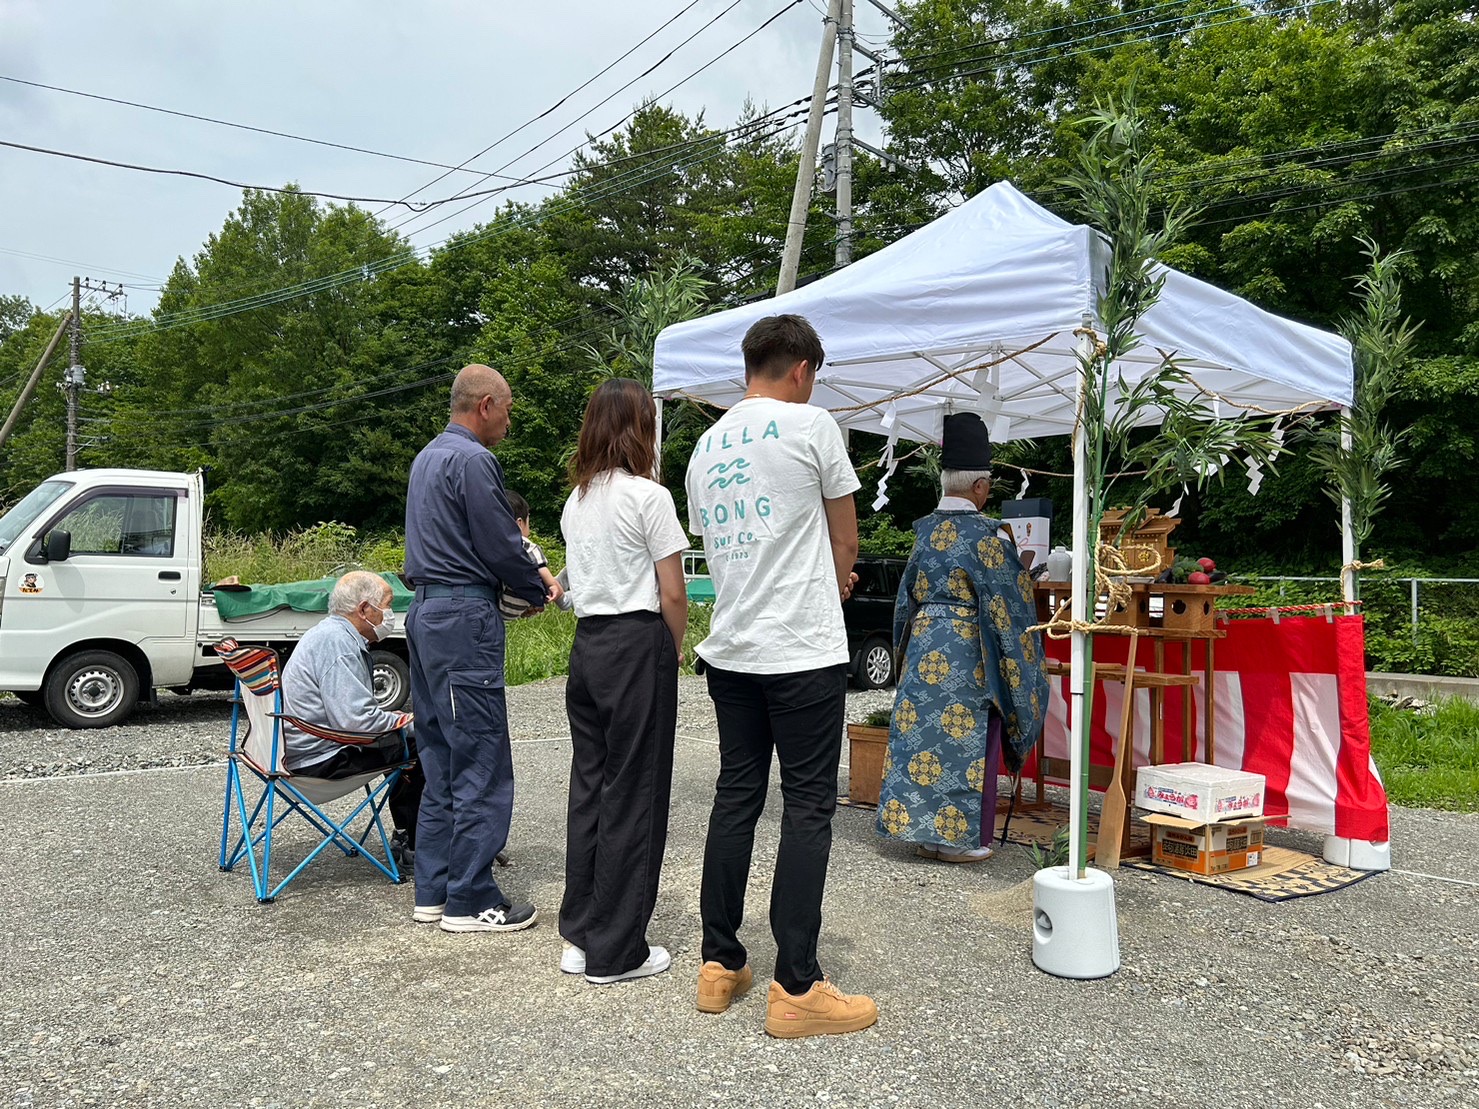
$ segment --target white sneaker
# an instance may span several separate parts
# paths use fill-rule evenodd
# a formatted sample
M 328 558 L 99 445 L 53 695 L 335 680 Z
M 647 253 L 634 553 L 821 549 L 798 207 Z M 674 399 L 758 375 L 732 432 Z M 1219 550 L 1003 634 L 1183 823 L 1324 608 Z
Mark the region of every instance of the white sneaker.
M 571 944 L 566 944 L 560 960 L 560 970 L 567 974 L 584 974 L 586 965 L 586 956 L 583 950 Z
M 587 981 L 594 984 L 609 984 L 656 975 L 669 969 L 671 965 L 671 956 L 663 946 L 649 946 L 649 955 L 646 961 L 637 967 L 622 974 L 601 976 L 584 975 Z
M 442 915 L 440 922 L 442 930 L 454 933 L 483 932 L 504 932 L 520 930 L 530 927 L 537 921 L 538 916 L 535 905 L 528 903 L 514 905 L 506 904 L 491 907 L 473 916 L 454 916 Z
M 414 923 L 438 923 L 444 917 L 445 903 L 436 905 L 416 905 L 413 910 L 412 919 Z

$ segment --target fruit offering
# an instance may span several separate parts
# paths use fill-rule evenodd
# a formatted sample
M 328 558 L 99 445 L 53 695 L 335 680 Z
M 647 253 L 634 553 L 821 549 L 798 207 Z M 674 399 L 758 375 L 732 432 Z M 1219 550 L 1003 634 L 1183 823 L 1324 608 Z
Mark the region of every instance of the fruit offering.
M 1155 582 L 1163 584 L 1215 585 L 1224 582 L 1227 576 L 1224 572 L 1217 570 L 1215 562 L 1209 558 L 1196 559 L 1177 557 L 1170 568 L 1163 570 L 1157 577 Z

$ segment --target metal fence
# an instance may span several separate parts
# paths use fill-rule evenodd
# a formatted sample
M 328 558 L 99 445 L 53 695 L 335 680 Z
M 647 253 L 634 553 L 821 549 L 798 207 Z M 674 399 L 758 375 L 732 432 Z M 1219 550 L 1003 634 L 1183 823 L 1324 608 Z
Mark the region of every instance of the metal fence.
M 1361 577 L 1360 594 L 1367 626 L 1367 650 L 1373 668 L 1403 672 L 1479 676 L 1479 578 L 1416 578 L 1368 574 Z M 1341 595 L 1338 577 L 1290 577 L 1268 576 L 1243 579 L 1260 590 L 1259 594 L 1238 602 L 1249 607 L 1339 602 Z

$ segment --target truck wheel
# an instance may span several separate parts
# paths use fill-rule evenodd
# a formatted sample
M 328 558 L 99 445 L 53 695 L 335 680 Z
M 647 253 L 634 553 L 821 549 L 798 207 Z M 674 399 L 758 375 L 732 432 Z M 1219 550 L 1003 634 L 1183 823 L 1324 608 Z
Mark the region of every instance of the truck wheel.
M 400 711 L 410 698 L 410 676 L 408 662 L 397 654 L 387 651 L 372 651 L 371 656 L 373 685 L 376 702 L 380 707 L 389 711 Z
M 861 689 L 880 689 L 891 685 L 894 679 L 894 661 L 892 649 L 886 641 L 880 638 L 871 638 L 865 643 L 858 668 L 857 683 Z
M 139 680 L 135 667 L 124 658 L 110 651 L 90 650 L 73 655 L 58 662 L 48 676 L 45 689 L 45 705 L 52 718 L 63 726 L 76 729 L 108 727 L 120 723 L 131 714 L 139 698 Z

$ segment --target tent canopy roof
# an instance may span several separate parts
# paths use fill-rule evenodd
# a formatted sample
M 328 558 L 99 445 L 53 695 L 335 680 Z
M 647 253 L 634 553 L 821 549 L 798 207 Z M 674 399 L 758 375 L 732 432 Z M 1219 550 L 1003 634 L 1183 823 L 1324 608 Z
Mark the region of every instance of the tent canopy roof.
M 1077 367 L 1075 331 L 1087 317 L 1098 332 L 1097 295 L 1108 255 L 1102 240 L 1090 227 L 1066 223 L 1002 181 L 911 235 L 835 273 L 784 295 L 675 325 L 662 331 L 655 348 L 654 391 L 661 396 L 691 396 L 727 407 L 745 393 L 740 343 L 751 323 L 784 311 L 806 316 L 818 330 L 828 355 L 811 402 L 832 411 L 842 426 L 938 443 L 946 411 L 975 409 L 986 418 L 996 441 L 1067 434 L 1073 429 Z M 1352 403 L 1352 352 L 1344 338 L 1270 314 L 1223 290 L 1166 267 L 1161 299 L 1139 324 L 1143 345 L 1116 368 L 1131 383 L 1156 369 L 1163 354 L 1176 354 L 1196 384 L 1183 386 L 1189 397 L 1201 391 L 1226 401 L 1223 411 L 1279 412 L 1302 407 L 1325 408 Z

